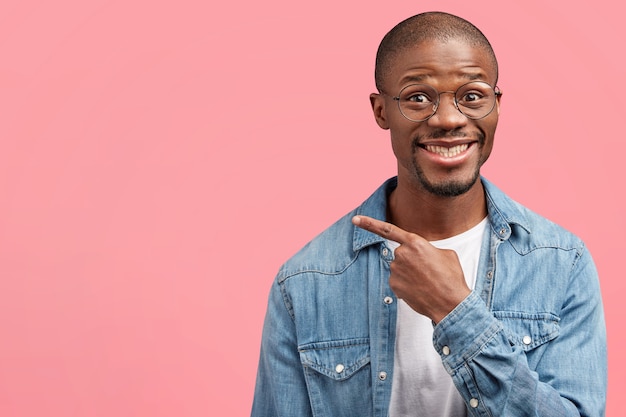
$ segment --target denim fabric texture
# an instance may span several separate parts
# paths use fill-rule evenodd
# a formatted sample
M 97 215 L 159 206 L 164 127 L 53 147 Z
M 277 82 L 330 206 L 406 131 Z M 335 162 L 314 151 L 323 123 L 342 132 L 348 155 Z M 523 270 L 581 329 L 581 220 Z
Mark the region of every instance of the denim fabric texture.
M 512 416 L 604 416 L 607 376 L 606 332 L 598 277 L 592 258 L 581 240 L 565 230 L 513 201 L 483 177 L 490 223 L 483 241 L 475 290 L 434 328 L 433 345 L 423 348 L 436 350 L 466 404 L 469 416 L 501 417 Z M 364 417 L 368 416 L 387 417 L 393 376 L 397 299 L 387 283 L 392 255 L 383 238 L 354 226 L 350 219 L 359 213 L 385 221 L 387 197 L 398 183 L 392 177 L 358 208 L 341 219 L 309 243 L 281 267 L 271 288 L 262 339 L 252 417 Z

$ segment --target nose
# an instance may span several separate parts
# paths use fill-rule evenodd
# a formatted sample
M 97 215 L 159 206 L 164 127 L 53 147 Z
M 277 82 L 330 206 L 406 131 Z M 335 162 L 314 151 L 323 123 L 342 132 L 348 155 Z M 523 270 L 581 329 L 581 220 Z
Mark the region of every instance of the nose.
M 455 103 L 454 92 L 446 92 L 440 92 L 439 102 L 435 114 L 428 119 L 427 122 L 430 126 L 442 129 L 448 131 L 453 130 L 466 125 L 468 118 L 459 111 Z

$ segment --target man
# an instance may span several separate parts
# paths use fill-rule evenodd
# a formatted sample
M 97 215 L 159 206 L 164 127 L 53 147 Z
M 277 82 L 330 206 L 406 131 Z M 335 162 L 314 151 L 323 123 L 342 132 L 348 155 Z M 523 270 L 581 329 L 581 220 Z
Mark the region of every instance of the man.
M 378 92 L 369 97 L 377 124 L 390 132 L 392 147 L 398 163 L 397 177 L 387 181 L 363 204 L 317 237 L 282 266 L 269 295 L 252 416 L 317 416 L 429 416 L 604 416 L 606 385 L 606 335 L 596 267 L 581 240 L 513 201 L 479 174 L 492 149 L 500 107 L 497 60 L 488 41 L 476 27 L 461 18 L 443 13 L 424 13 L 401 22 L 384 37 L 378 50 L 375 73 Z

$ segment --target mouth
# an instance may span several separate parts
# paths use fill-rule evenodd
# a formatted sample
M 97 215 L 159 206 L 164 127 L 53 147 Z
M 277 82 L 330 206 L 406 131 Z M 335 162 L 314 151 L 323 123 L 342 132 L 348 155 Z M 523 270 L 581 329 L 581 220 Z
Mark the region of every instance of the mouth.
M 421 147 L 429 152 L 436 154 L 445 158 L 452 158 L 464 152 L 469 148 L 470 144 L 469 143 L 465 143 L 449 147 L 437 145 L 419 145 Z

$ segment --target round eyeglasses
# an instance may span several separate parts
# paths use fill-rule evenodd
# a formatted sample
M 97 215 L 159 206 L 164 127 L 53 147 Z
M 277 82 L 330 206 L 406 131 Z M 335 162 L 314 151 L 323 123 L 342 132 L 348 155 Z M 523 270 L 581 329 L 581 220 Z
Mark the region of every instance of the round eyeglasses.
M 425 84 L 412 84 L 403 88 L 397 96 L 391 98 L 398 102 L 399 109 L 402 115 L 409 120 L 416 122 L 426 121 L 435 114 L 440 103 L 440 98 L 441 94 L 449 93 L 454 95 L 454 103 L 457 110 L 470 119 L 476 120 L 484 118 L 491 113 L 495 106 L 496 97 L 503 95 L 498 87 L 493 87 L 485 82 L 479 81 L 475 81 L 464 84 L 455 91 L 445 91 L 439 92 L 432 86 Z

